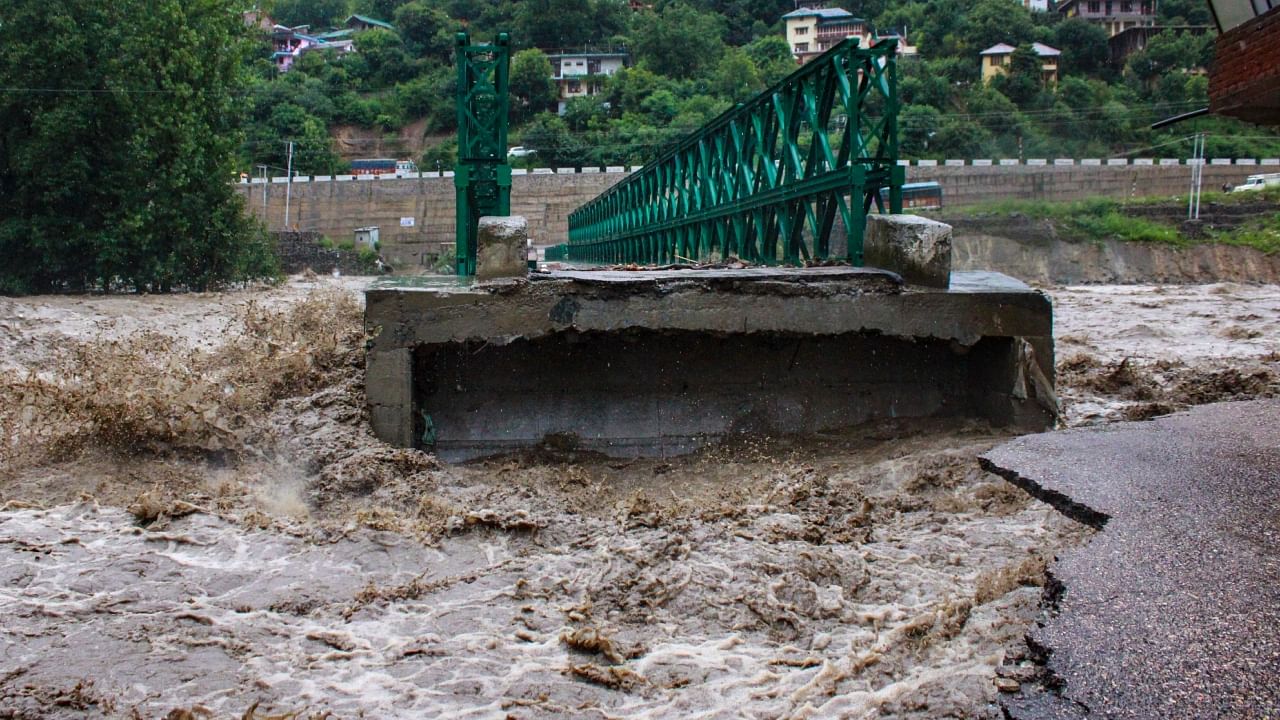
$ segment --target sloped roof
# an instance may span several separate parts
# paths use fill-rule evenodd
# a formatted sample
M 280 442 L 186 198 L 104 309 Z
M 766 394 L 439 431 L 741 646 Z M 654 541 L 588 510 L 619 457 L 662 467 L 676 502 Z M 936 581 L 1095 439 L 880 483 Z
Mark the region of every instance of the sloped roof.
M 995 55 L 1010 54 L 1014 52 L 1016 48 L 1005 43 L 999 43 L 982 51 L 979 55 Z
M 999 43 L 981 52 L 980 55 L 999 55 L 1012 54 L 1016 49 L 1015 47 L 1005 43 Z M 1040 57 L 1047 57 L 1058 56 L 1062 53 L 1059 50 L 1038 42 L 1033 42 L 1032 47 L 1033 51 Z
M 796 18 L 812 16 L 816 16 L 822 19 L 843 19 L 860 20 L 856 18 L 850 12 L 842 8 L 801 8 L 788 13 L 782 16 L 783 19 Z
M 362 15 L 354 14 L 347 18 L 344 24 L 350 25 L 353 19 L 365 24 L 377 26 L 388 30 L 395 31 L 395 27 L 391 24 L 387 22 Z

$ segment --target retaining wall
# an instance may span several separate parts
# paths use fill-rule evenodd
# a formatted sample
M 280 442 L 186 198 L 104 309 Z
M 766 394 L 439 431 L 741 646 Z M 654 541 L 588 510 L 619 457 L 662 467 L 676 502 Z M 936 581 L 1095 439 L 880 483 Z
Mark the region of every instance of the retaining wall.
M 383 257 L 398 265 L 409 267 L 428 264 L 441 252 L 453 252 L 455 195 L 452 174 L 421 173 L 408 176 L 355 179 L 351 176 L 301 178 L 288 185 L 279 177 L 266 184 L 256 180 L 237 185 L 252 212 L 274 230 L 283 227 L 287 192 L 290 227 L 314 231 L 338 240 L 350 238 L 356 227 L 379 226 Z M 1176 159 L 1033 159 L 1025 160 L 919 161 L 908 166 L 907 182 L 938 181 L 943 187 L 946 205 L 953 206 L 1002 199 L 1070 200 L 1096 196 L 1127 197 L 1186 194 L 1192 167 Z M 528 218 L 530 239 L 542 246 L 567 241 L 567 214 L 628 175 L 624 168 L 594 169 L 585 171 L 541 169 L 513 175 L 512 212 Z M 1280 159 L 1211 159 L 1204 168 L 1204 189 L 1216 190 L 1225 183 L 1238 184 L 1252 173 L 1280 171 Z

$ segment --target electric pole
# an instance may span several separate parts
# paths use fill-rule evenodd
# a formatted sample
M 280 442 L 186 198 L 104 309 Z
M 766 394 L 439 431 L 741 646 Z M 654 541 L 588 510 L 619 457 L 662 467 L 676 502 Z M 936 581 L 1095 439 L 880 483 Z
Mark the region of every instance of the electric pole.
M 287 141 L 288 150 L 286 188 L 286 201 L 284 219 L 284 230 L 289 230 L 289 222 L 292 176 L 293 178 L 292 165 L 294 146 L 294 141 Z

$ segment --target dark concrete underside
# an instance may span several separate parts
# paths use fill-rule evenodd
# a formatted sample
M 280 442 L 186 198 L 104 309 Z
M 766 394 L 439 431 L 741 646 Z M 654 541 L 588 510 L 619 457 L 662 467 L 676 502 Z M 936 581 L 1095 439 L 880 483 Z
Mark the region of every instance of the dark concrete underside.
M 1103 529 L 1086 546 L 1064 553 L 1051 569 L 1061 591 L 1047 620 L 1027 638 L 1045 657 L 1044 685 L 1031 685 L 1005 704 L 1010 718 L 1280 718 L 1280 400 L 1210 405 L 1158 420 L 1027 436 L 995 449 L 983 457 L 983 464 L 1078 520 Z
M 531 282 L 484 285 L 439 278 L 376 286 L 367 291 L 366 322 L 374 336 L 367 357 L 366 390 L 375 433 L 398 446 L 422 446 L 429 420 L 440 456 L 453 461 L 499 453 L 570 435 L 584 447 L 622 456 L 678 454 L 732 433 L 807 433 L 891 417 L 970 416 L 1031 430 L 1045 429 L 1054 419 L 1051 307 L 1044 296 L 1007 277 L 988 273 L 956 273 L 950 290 L 909 290 L 893 273 L 863 268 L 753 268 L 744 270 L 635 272 L 577 271 L 543 275 Z
M 696 332 L 632 329 L 612 333 L 571 331 L 497 346 L 477 342 L 419 346 L 414 353 L 415 406 L 430 415 L 437 436 L 435 451 L 443 460 L 458 461 L 539 444 L 549 436 L 581 448 L 621 456 L 683 454 L 730 434 L 814 433 L 894 417 L 966 416 L 987 418 L 1000 425 L 1012 422 L 1008 392 L 994 389 L 991 376 L 1012 373 L 1013 340 L 989 337 L 970 349 L 939 340 L 912 341 L 865 333 L 826 336 L 769 334 L 723 335 Z M 419 416 L 414 435 L 421 436 L 426 420 Z

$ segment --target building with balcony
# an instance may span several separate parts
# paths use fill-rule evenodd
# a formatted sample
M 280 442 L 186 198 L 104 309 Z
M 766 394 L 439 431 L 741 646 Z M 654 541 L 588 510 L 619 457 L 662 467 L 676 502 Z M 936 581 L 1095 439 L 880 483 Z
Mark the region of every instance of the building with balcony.
M 567 103 L 571 98 L 595 96 L 603 88 L 605 79 L 625 67 L 629 59 L 629 54 L 623 51 L 595 52 L 553 52 L 546 55 L 552 66 L 552 78 L 557 86 L 558 112 L 563 115 Z
M 1280 125 L 1280 0 L 1208 0 L 1220 34 L 1215 43 L 1215 62 L 1209 77 L 1209 112 L 1264 125 Z
M 783 15 L 788 43 L 798 63 L 803 64 L 845 39 L 851 37 L 859 37 L 864 45 L 869 44 L 871 36 L 870 23 L 841 8 L 828 8 L 797 0 L 797 9 Z
M 1089 22 L 1101 25 L 1107 30 L 1109 36 L 1114 36 L 1132 27 L 1155 25 L 1156 15 L 1156 0 L 1064 0 L 1058 4 L 1058 10 L 1064 17 L 1079 17 Z
M 980 53 L 982 78 L 984 83 L 989 83 L 995 76 L 1007 74 L 1011 58 L 1017 48 L 1005 43 L 999 43 L 988 48 Z M 1032 49 L 1041 60 L 1041 64 L 1044 84 L 1049 85 L 1056 84 L 1058 77 L 1058 65 L 1061 52 L 1055 48 L 1036 42 L 1031 45 Z
M 1202 35 L 1212 30 L 1211 26 L 1205 25 L 1152 25 L 1132 27 L 1110 37 L 1108 44 L 1108 58 L 1110 63 L 1117 66 L 1123 67 L 1130 55 L 1145 49 L 1152 37 L 1162 33 Z
M 353 41 L 348 37 L 343 37 L 340 32 L 336 38 L 334 33 L 312 34 L 308 25 L 290 27 L 274 25 L 269 35 L 272 46 L 272 61 L 280 72 L 288 72 L 303 53 L 318 50 L 346 53 L 354 50 Z

